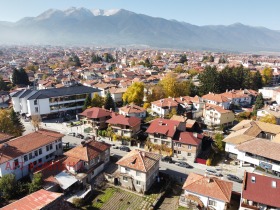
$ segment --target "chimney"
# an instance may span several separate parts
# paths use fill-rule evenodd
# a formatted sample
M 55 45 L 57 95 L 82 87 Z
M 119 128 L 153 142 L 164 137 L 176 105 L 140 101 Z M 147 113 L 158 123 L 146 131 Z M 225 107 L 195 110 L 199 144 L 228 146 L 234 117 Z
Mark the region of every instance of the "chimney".
M 211 178 L 209 177 L 208 176 L 207 182 L 210 183 L 211 182 Z
M 162 125 L 162 121 L 160 119 L 159 124 L 160 125 Z
M 102 105 L 102 109 L 105 109 L 105 107 L 106 106 Z
M 226 89 L 226 92 L 228 92 L 228 89 Z
M 3 143 L 4 148 L 8 147 L 8 144 L 7 143 Z
M 112 112 L 112 108 L 110 108 L 110 112 Z

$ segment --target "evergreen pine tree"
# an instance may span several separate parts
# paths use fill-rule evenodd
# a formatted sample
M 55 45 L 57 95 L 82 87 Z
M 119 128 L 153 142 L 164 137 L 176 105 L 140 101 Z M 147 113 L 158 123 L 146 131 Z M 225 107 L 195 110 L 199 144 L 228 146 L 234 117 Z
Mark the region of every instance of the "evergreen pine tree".
M 21 136 L 25 130 L 25 129 L 21 121 L 20 122 L 19 114 L 14 111 L 14 109 L 11 109 L 10 114 L 10 118 L 12 122 L 13 126 L 13 134 L 16 136 Z
M 20 84 L 27 85 L 29 84 L 29 80 L 28 76 L 26 72 L 23 68 L 20 68 L 18 72 L 19 72 L 20 80 Z
M 264 107 L 264 100 L 261 92 L 257 97 L 255 103 L 253 114 L 256 115 L 257 114 L 257 110 L 258 110 Z
M 85 110 L 89 107 L 91 107 L 91 97 L 89 93 L 86 98 L 84 103 L 83 110 Z
M 108 110 L 110 110 L 111 107 L 114 112 L 115 110 L 115 104 L 113 99 L 109 91 L 106 95 L 104 104 L 104 108 Z
M 20 83 L 20 75 L 18 70 L 17 69 L 13 69 L 12 79 L 12 83 L 15 85 L 21 84 Z

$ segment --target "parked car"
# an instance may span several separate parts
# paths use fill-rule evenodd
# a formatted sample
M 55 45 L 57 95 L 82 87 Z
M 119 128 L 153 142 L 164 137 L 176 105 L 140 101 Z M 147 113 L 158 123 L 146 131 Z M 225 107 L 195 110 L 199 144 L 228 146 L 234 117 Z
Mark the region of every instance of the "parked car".
M 73 132 L 67 134 L 70 136 L 75 136 L 77 135 Z
M 220 177 L 224 176 L 222 174 L 215 170 L 210 169 L 206 169 L 205 173 L 209 175 L 211 175 Z
M 243 181 L 243 180 L 236 176 L 231 174 L 227 174 L 227 179 L 233 181 L 240 183 L 244 182 Z
M 84 139 L 84 136 L 81 134 L 77 133 L 76 137 L 79 138 Z
M 192 168 L 194 167 L 188 164 L 189 163 L 184 162 L 180 161 L 182 162 L 177 162 L 176 164 L 181 167 L 188 168 Z
M 119 146 L 113 146 L 113 149 L 119 149 Z
M 161 159 L 163 162 L 174 163 L 176 162 L 173 160 L 172 159 L 170 156 L 166 156 Z
M 120 149 L 120 150 L 124 151 L 129 152 L 131 151 L 129 147 L 125 146 L 121 146 Z

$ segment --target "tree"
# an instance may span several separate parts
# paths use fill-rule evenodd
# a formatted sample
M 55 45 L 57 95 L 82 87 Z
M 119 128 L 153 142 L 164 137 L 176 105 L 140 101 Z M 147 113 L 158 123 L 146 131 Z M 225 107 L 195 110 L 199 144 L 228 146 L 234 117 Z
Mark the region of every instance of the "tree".
M 166 93 L 165 93 L 161 84 L 158 84 L 154 86 L 151 89 L 151 93 L 147 93 L 146 99 L 147 97 L 147 102 L 149 102 L 149 103 L 153 101 L 159 100 L 166 97 Z
M 9 88 L 5 82 L 4 81 L 2 77 L 0 75 L 0 90 L 6 91 L 10 89 Z
M 31 122 L 35 130 L 39 130 L 41 122 L 42 122 L 41 116 L 37 114 L 38 115 L 32 115 L 31 118 Z
M 105 109 L 110 110 L 111 108 L 114 112 L 115 110 L 115 104 L 113 99 L 109 91 L 106 95 L 105 99 L 104 104 Z
M 104 58 L 105 62 L 110 63 L 115 62 L 115 60 L 112 55 L 113 54 L 108 53 L 104 53 Z
M 263 109 L 264 104 L 264 100 L 262 94 L 263 93 L 259 93 L 257 97 L 256 98 L 255 104 L 253 112 L 253 115 L 256 115 L 257 114 L 257 110 L 261 109 L 262 107 Z
M 268 114 L 264 116 L 259 119 L 259 121 L 272 124 L 277 124 L 276 117 L 270 114 Z
M 7 109 L 0 109 L 0 132 L 6 133 L 12 135 L 13 135 L 13 133 L 15 129 L 11 120 L 10 115 L 10 111 Z
M 14 174 L 9 174 L 2 176 L 2 178 L 0 180 L 0 190 L 2 194 L 5 199 L 11 199 L 15 195 L 17 191 L 17 187 L 16 178 Z
M 188 61 L 186 55 L 184 54 L 180 56 L 179 64 L 180 63 L 184 63 Z
M 71 58 L 70 56 L 68 60 L 69 64 L 75 66 L 80 67 L 81 65 L 81 63 L 79 57 L 75 54 L 71 56 Z
M 32 193 L 41 189 L 42 187 L 43 182 L 42 178 L 42 174 L 41 173 L 37 173 L 33 175 L 33 177 L 32 181 L 29 185 L 29 193 Z
M 183 66 L 179 65 L 177 66 L 172 70 L 176 73 L 182 73 L 186 71 L 181 67 Z
M 23 68 L 21 68 L 19 69 L 20 83 L 18 84 L 28 85 L 29 83 L 29 78 L 26 72 Z
M 215 66 L 214 67 L 208 66 L 206 66 L 204 71 L 199 76 L 200 83 L 199 92 L 202 95 L 204 95 L 210 92 L 216 93 L 220 93 L 220 88 L 221 90 L 220 83 L 220 79 L 219 74 Z
M 92 54 L 92 58 L 91 62 L 94 63 L 100 63 L 98 62 L 102 61 L 102 57 L 98 56 L 100 55 Z
M 15 85 L 20 84 L 21 79 L 20 78 L 20 74 L 18 70 L 17 69 L 13 69 L 12 78 L 12 83 Z
M 161 60 L 162 59 L 161 55 L 157 54 L 155 58 L 155 60 Z
M 215 143 L 215 144 L 220 152 L 224 152 L 225 148 L 225 143 L 222 141 L 224 138 L 223 134 L 219 133 L 216 133 L 214 137 Z
M 264 69 L 263 70 L 263 84 L 266 85 L 270 85 L 270 84 L 272 80 L 273 74 L 273 70 L 271 68 L 267 67 Z
M 90 94 L 88 94 L 84 102 L 83 108 L 81 109 L 85 110 L 86 110 L 86 109 L 91 107 L 91 98 Z
M 170 119 L 173 115 L 177 115 L 177 111 L 176 108 L 172 108 L 166 117 L 166 118 Z
M 176 97 L 177 93 L 176 95 L 176 85 L 178 82 L 178 81 L 175 74 L 173 73 L 169 73 L 160 81 L 160 85 L 162 85 L 163 91 L 164 91 L 166 96 L 169 97 L 169 96 L 172 97 Z
M 40 66 L 36 65 L 30 64 L 32 65 L 28 65 L 26 68 L 27 71 L 31 71 L 35 73 L 39 68 L 39 67 Z
M 94 95 L 91 101 L 91 106 L 94 107 L 100 107 L 101 108 L 104 104 L 104 100 L 98 93 L 94 93 Z
M 25 130 L 24 126 L 23 125 L 20 120 L 19 114 L 15 112 L 13 108 L 12 108 L 10 112 L 10 118 L 12 122 L 14 129 L 12 130 L 14 130 L 12 134 L 16 136 L 21 136 Z
M 262 81 L 262 77 L 259 71 L 255 72 L 257 73 L 252 74 L 252 85 L 251 87 L 252 89 L 257 91 L 257 90 L 262 88 L 263 86 Z
M 141 82 L 135 82 L 130 86 L 128 87 L 126 92 L 124 93 L 122 98 L 123 100 L 124 101 L 128 103 L 132 103 L 132 102 L 138 105 L 141 105 L 143 103 L 144 93 L 144 84 Z
M 152 67 L 152 63 L 149 58 L 146 58 L 144 64 L 145 67 L 150 68 Z

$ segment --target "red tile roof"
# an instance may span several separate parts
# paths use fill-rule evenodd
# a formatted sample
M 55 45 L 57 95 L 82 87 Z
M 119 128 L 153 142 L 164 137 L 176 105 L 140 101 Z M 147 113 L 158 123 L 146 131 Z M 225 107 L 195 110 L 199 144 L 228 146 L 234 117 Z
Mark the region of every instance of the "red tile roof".
M 148 133 L 152 134 L 157 133 L 165 135 L 172 138 L 174 135 L 176 131 L 176 128 L 179 126 L 180 122 L 178 121 L 166 119 L 158 118 L 154 120 L 153 120 L 150 125 L 148 129 L 147 128 L 146 133 Z
M 133 113 L 139 113 L 146 112 L 146 111 L 145 109 L 134 104 L 131 104 L 127 105 L 123 107 L 122 107 L 118 109 L 128 114 Z
M 14 137 L 8 134 L 4 133 L 1 133 L 0 131 L 0 143 L 2 143 L 7 141 L 11 139 L 12 138 Z
M 221 94 L 218 94 L 210 93 L 208 94 L 207 94 L 201 97 L 204 99 L 212 101 L 221 102 L 227 102 L 230 100 Z
M 93 159 L 97 157 L 100 154 L 110 148 L 110 145 L 102 142 L 94 141 L 96 140 L 92 140 L 87 142 L 83 145 L 76 146 L 76 147 L 63 154 L 66 155 L 66 156 L 78 159 L 88 162 Z
M 111 119 L 110 119 L 105 122 L 111 124 L 124 125 L 132 127 L 136 127 L 135 126 L 140 124 L 141 123 L 141 119 L 137 117 L 130 117 L 122 115 L 115 115 L 113 114 Z
M 180 132 L 179 137 L 178 139 L 172 139 L 175 140 L 177 142 L 179 142 L 185 144 L 197 146 L 201 143 L 201 139 L 199 139 L 199 136 L 197 137 L 194 136 L 192 132 Z
M 264 204 L 275 207 L 280 208 L 280 179 L 270 177 L 256 174 L 247 172 L 245 172 L 244 181 L 242 196 L 245 200 L 246 199 Z M 272 181 L 276 181 L 276 188 L 272 188 Z M 252 182 L 252 177 L 255 177 L 255 183 Z
M 199 194 L 204 196 L 209 197 L 227 202 L 229 203 L 231 199 L 231 195 L 232 191 L 233 183 L 228 181 L 220 180 L 219 178 L 213 177 L 206 177 L 202 175 L 194 173 L 190 173 L 188 177 L 183 186 L 183 189 L 193 193 Z
M 107 116 L 111 116 L 112 112 L 111 112 L 108 110 L 102 108 L 96 107 L 92 107 L 94 108 L 90 108 L 85 110 L 80 114 L 78 115 L 81 115 L 91 119 L 99 118 Z
M 116 164 L 133 169 L 138 171 L 147 172 L 160 160 L 160 156 L 161 155 L 148 152 L 136 150 L 133 150 L 127 154 L 116 163 Z
M 59 198 L 64 195 L 62 193 L 58 193 L 52 192 L 42 189 L 40 190 L 35 192 L 31 194 L 26 196 L 21 199 L 10 204 L 2 208 L 2 210 L 36 210 L 41 209 L 45 207 Z
M 31 151 L 35 150 L 45 145 L 47 145 L 57 140 L 61 139 L 64 135 L 54 131 L 46 130 L 42 129 L 35 132 L 16 138 L 9 141 L 0 145 L 0 164 L 4 163 L 15 158 L 28 153 Z

